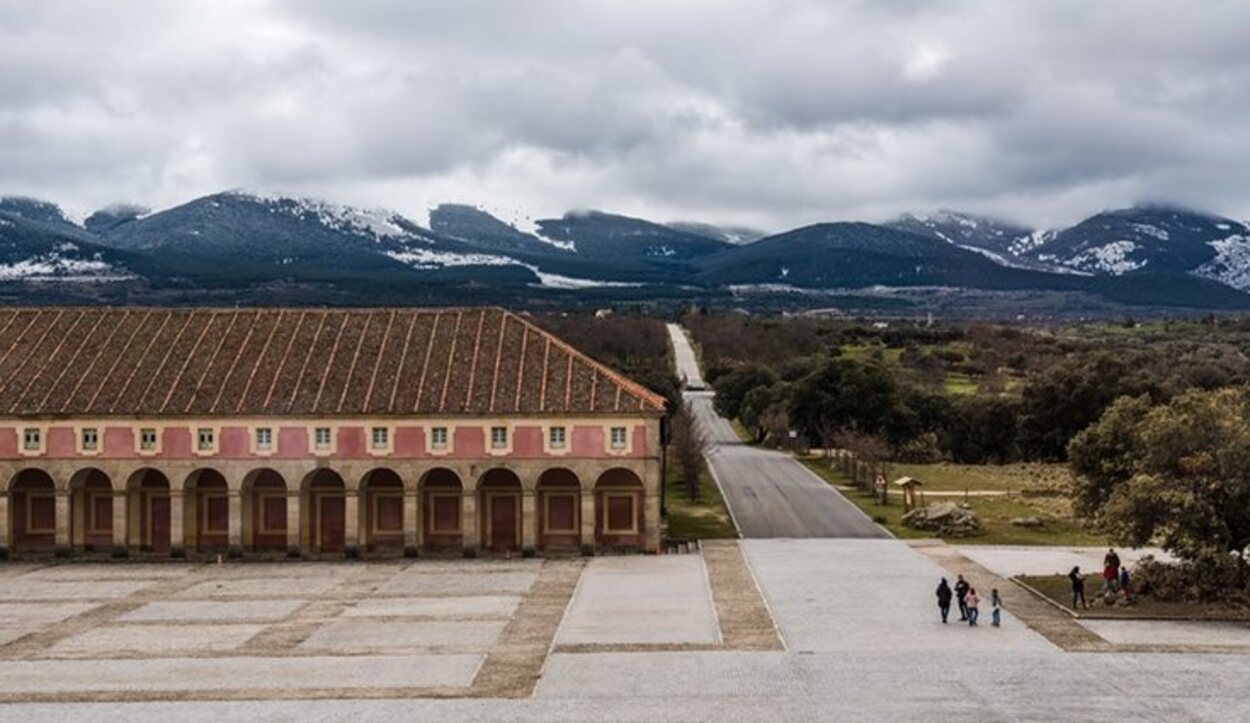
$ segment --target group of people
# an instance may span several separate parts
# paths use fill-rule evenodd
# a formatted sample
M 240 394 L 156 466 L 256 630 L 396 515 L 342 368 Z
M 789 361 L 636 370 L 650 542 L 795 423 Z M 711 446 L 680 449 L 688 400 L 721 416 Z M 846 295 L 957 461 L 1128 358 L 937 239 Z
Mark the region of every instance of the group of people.
M 966 622 L 971 626 L 978 626 L 980 597 L 975 588 L 962 575 L 958 575 L 956 583 L 952 589 L 945 577 L 941 578 L 936 593 L 942 623 L 947 624 L 953 598 L 957 603 L 960 614 L 959 622 Z M 998 589 L 993 588 L 990 597 L 992 627 L 1000 627 L 1002 602 Z
M 1103 584 L 1101 594 L 1105 596 L 1109 593 L 1122 593 L 1126 600 L 1130 598 L 1131 592 L 1131 579 L 1128 567 L 1122 564 L 1117 552 L 1112 547 L 1104 557 L 1102 578 Z M 1085 583 L 1084 576 L 1079 566 L 1074 566 L 1067 576 L 1071 582 L 1072 602 L 1072 609 L 1076 609 L 1079 603 L 1083 609 L 1088 609 L 1085 594 Z

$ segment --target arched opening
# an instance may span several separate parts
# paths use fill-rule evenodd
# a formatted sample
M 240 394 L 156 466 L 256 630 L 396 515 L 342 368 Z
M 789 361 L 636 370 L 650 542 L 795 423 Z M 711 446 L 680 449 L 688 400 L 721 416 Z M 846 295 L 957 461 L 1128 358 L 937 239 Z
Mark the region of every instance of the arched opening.
M 628 547 L 640 547 L 644 545 L 643 484 L 637 474 L 625 468 L 614 468 L 606 471 L 597 479 L 595 487 L 596 498 L 595 502 L 596 516 L 595 529 L 597 542 L 605 546 Z
M 133 473 L 127 481 L 127 515 L 130 544 L 138 547 L 141 551 L 169 552 L 171 548 L 171 510 L 169 481 L 163 473 L 151 468 L 143 468 Z
M 443 468 L 435 468 L 426 473 L 420 481 L 421 506 L 423 518 L 423 544 L 427 549 L 434 550 L 453 548 L 460 549 L 463 545 L 462 506 L 461 502 L 463 486 L 460 479 L 453 471 Z
M 265 468 L 253 471 L 244 477 L 242 488 L 242 498 L 244 525 L 243 534 L 243 545 L 250 549 L 260 551 L 277 551 L 286 550 L 288 546 L 288 524 L 299 524 L 288 519 L 287 491 L 284 478 L 274 470 Z
M 521 483 L 516 474 L 509 470 L 496 468 L 489 470 L 483 475 L 478 486 L 481 544 L 484 549 L 500 552 L 519 550 L 521 546 Z
M 575 473 L 565 468 L 548 469 L 540 476 L 537 485 L 537 494 L 539 545 L 540 549 L 576 549 L 581 543 L 580 528 L 581 485 Z
M 341 475 L 329 469 L 319 469 L 306 477 L 303 484 L 307 523 L 304 535 L 313 549 L 320 552 L 342 552 L 346 546 L 346 487 Z
M 55 484 L 50 475 L 40 469 L 26 469 L 18 473 L 10 482 L 10 527 L 13 549 L 17 551 L 26 550 L 52 550 L 56 543 L 56 497 Z
M 70 515 L 71 545 L 84 551 L 106 550 L 111 549 L 114 539 L 114 525 L 121 525 L 123 520 L 114 520 L 114 498 L 111 479 L 99 469 L 88 468 L 76 472 L 70 479 Z
M 393 470 L 382 468 L 367 472 L 362 481 L 360 520 L 361 529 L 365 530 L 365 545 L 368 550 L 383 548 L 402 548 L 404 541 L 404 494 L 402 478 Z
M 184 509 L 184 530 L 189 531 L 196 548 L 202 551 L 224 551 L 229 545 L 229 497 L 227 481 L 222 474 L 212 469 L 199 469 L 191 473 L 185 484 Z

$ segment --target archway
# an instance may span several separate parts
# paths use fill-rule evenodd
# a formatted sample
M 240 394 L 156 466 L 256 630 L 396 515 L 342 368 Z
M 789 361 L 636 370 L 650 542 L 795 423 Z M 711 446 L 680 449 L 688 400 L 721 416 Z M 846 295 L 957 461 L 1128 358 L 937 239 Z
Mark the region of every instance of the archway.
M 640 547 L 644 545 L 643 486 L 641 479 L 633 471 L 623 468 L 612 468 L 600 475 L 595 485 L 596 501 L 596 521 L 595 528 L 597 542 L 606 546 L 631 547 Z
M 170 485 L 166 475 L 152 468 L 143 468 L 133 473 L 127 481 L 128 510 L 127 514 L 130 543 L 143 551 L 167 552 L 171 551 L 171 518 Z
M 70 537 L 72 546 L 87 551 L 112 549 L 114 539 L 114 525 L 120 525 L 123 521 L 114 519 L 114 498 L 111 479 L 104 472 L 95 468 L 86 468 L 75 473 L 70 479 Z
M 345 550 L 347 543 L 346 506 L 346 486 L 341 476 L 331 469 L 319 469 L 307 476 L 304 482 L 304 498 L 307 503 L 307 536 L 313 548 L 320 552 L 340 552 Z
M 484 549 L 500 552 L 519 550 L 521 546 L 521 483 L 516 474 L 509 470 L 498 468 L 486 471 L 478 486 L 481 544 Z
M 463 546 L 462 501 L 463 486 L 459 477 L 451 470 L 444 468 L 435 468 L 426 473 L 420 481 L 421 504 L 423 524 L 423 544 L 428 549 L 435 550 L 453 548 L 459 549 Z
M 537 506 L 539 537 L 539 547 L 543 549 L 575 549 L 581 544 L 580 527 L 581 485 L 575 473 L 565 468 L 553 468 L 543 472 L 537 483 Z
M 186 480 L 184 502 L 184 530 L 191 531 L 191 537 L 197 549 L 204 551 L 214 551 L 225 550 L 229 544 L 229 495 L 227 482 L 222 474 L 212 469 L 200 469 L 192 472 Z
M 404 543 L 404 494 L 402 478 L 391 469 L 381 468 L 368 472 L 362 480 L 361 491 L 360 529 L 365 530 L 365 545 L 368 550 L 383 548 L 401 548 Z
M 250 549 L 260 551 L 275 551 L 286 550 L 288 546 L 288 525 L 299 523 L 288 518 L 287 492 L 284 478 L 276 471 L 265 468 L 250 472 L 244 479 L 242 484 L 244 528 L 243 533 L 243 544 Z
M 13 550 L 52 550 L 56 543 L 56 497 L 55 484 L 50 475 L 39 469 L 26 469 L 18 473 L 10 482 L 10 527 Z

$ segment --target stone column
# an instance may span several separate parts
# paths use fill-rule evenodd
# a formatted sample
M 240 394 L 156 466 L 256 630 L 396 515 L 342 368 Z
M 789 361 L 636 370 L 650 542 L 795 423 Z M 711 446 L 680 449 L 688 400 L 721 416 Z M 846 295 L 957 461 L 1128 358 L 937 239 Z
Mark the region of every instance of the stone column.
M 68 556 L 71 550 L 70 534 L 71 530 L 70 509 L 70 491 L 58 489 L 55 494 L 55 554 L 59 557 Z
M 0 560 L 8 558 L 10 546 L 9 513 L 9 497 L 7 492 L 0 491 Z
M 523 490 L 521 497 L 521 543 L 523 555 L 530 556 L 534 554 L 537 542 L 537 523 L 536 496 L 533 490 Z
M 242 495 L 240 490 L 230 489 L 228 493 L 228 556 L 232 558 L 241 557 L 243 549 L 242 544 L 243 519 L 242 504 Z
M 344 503 L 345 515 L 345 554 L 351 558 L 359 555 L 361 544 L 361 535 L 359 513 L 359 503 L 360 495 L 358 491 L 352 490 L 347 490 Z
M 112 500 L 112 539 L 113 547 L 112 556 L 118 558 L 126 557 L 129 551 L 128 534 L 127 495 L 125 491 L 114 490 Z
M 70 544 L 73 550 L 83 550 L 85 546 L 86 531 L 90 520 L 89 513 L 87 509 L 90 499 L 85 488 L 76 492 L 72 487 L 69 493 L 70 502 L 71 536 Z M 77 494 L 77 501 L 74 499 Z
M 301 553 L 301 531 L 302 527 L 301 512 L 301 494 L 299 490 L 292 491 L 288 490 L 286 500 L 286 526 L 288 557 L 299 557 Z
M 409 557 L 416 557 L 421 543 L 421 520 L 419 514 L 417 490 L 405 490 L 403 500 L 404 556 Z
M 653 491 L 644 491 L 643 495 L 644 515 L 645 537 L 644 550 L 648 552 L 658 552 L 660 545 L 660 496 Z
M 182 558 L 186 556 L 185 508 L 185 494 L 183 490 L 170 490 L 170 517 L 171 557 Z
M 581 538 L 580 543 L 583 554 L 593 554 L 596 546 L 595 533 L 595 493 L 593 489 L 581 489 L 581 496 L 580 524 L 581 532 Z
M 467 489 L 462 492 L 461 528 L 462 532 L 464 557 L 475 557 L 479 544 L 478 523 L 476 491 Z

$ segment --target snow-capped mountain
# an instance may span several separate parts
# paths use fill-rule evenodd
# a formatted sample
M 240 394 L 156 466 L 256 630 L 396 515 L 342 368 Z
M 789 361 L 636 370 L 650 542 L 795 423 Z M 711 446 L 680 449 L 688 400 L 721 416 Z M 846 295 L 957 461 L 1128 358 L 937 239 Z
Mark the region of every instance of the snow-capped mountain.
M 885 226 L 932 237 L 981 254 L 1005 266 L 1057 271 L 1031 255 L 1032 251 L 1048 242 L 1054 233 L 1034 230 L 1015 223 L 978 215 L 943 209 L 929 214 L 905 214 Z
M 74 225 L 55 204 L 28 199 L 2 198 L 0 202 L 0 281 L 114 281 L 132 278 L 125 255 L 103 246 L 90 234 Z

